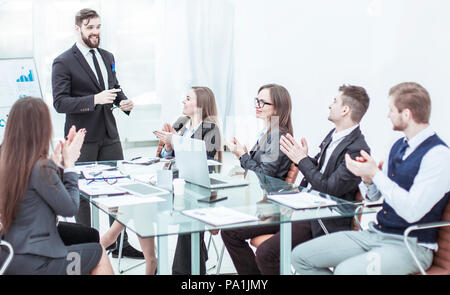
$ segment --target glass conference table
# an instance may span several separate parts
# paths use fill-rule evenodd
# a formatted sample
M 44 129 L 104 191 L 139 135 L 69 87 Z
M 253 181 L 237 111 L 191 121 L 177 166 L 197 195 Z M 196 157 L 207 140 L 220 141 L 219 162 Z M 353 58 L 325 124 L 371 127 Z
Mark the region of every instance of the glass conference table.
M 338 205 L 319 208 L 294 210 L 268 199 L 268 195 L 306 191 L 306 188 L 300 188 L 276 178 L 250 171 L 241 173 L 226 173 L 234 178 L 244 178 L 250 183 L 245 186 L 234 187 L 211 190 L 194 184 L 186 183 L 183 195 L 175 195 L 171 192 L 157 196 L 165 200 L 161 202 L 122 206 L 112 211 L 97 204 L 95 199 L 109 196 L 90 196 L 80 191 L 81 196 L 89 200 L 91 204 L 92 227 L 99 229 L 99 211 L 105 212 L 142 238 L 153 237 L 157 238 L 157 244 L 158 274 L 170 274 L 168 251 L 168 235 L 191 234 L 191 268 L 192 274 L 200 274 L 200 233 L 205 231 L 277 224 L 280 224 L 280 274 L 291 274 L 291 222 L 298 221 L 307 221 L 334 218 L 352 217 L 361 213 L 356 210 L 361 203 L 353 203 L 314 191 L 308 189 L 308 192 L 336 201 Z M 215 206 L 222 206 L 257 217 L 258 221 L 254 221 L 223 226 L 214 226 L 188 216 L 181 212 L 185 210 Z M 161 162 L 150 165 L 125 164 L 121 161 L 115 162 L 96 162 L 100 164 L 104 164 L 114 166 L 124 174 L 132 177 L 155 174 L 168 163 Z M 211 196 L 227 196 L 225 200 L 213 203 L 198 202 L 199 199 Z M 375 210 L 367 209 L 364 213 L 375 213 Z

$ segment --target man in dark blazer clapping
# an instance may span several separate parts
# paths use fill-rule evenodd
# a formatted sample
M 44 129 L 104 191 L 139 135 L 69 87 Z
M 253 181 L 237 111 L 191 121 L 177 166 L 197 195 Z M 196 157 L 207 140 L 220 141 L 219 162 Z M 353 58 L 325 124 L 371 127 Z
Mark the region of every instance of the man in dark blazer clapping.
M 75 27 L 78 37 L 76 44 L 56 58 L 53 63 L 52 76 L 52 82 L 54 105 L 57 112 L 66 114 L 65 131 L 65 137 L 73 125 L 78 129 L 85 128 L 87 132 L 78 162 L 95 161 L 123 160 L 123 152 L 114 116 L 112 110 L 117 107 L 128 115 L 134 106 L 133 102 L 127 98 L 121 89 L 116 76 L 116 68 L 113 54 L 100 48 L 100 31 L 101 23 L 100 18 L 96 11 L 89 9 L 82 9 L 75 15 Z M 87 225 L 91 224 L 90 207 L 88 200 L 81 199 L 79 212 L 76 217 L 77 222 Z M 124 256 L 132 256 L 143 257 L 141 253 L 130 247 L 124 247 Z

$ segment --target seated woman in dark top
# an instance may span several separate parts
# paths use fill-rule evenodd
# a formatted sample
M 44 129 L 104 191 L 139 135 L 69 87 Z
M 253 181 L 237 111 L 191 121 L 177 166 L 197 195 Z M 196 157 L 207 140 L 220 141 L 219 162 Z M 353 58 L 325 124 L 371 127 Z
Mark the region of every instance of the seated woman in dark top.
M 292 135 L 293 130 L 291 120 L 291 99 L 288 91 L 282 86 L 274 84 L 269 84 L 261 87 L 258 92 L 258 97 L 255 98 L 255 105 L 256 117 L 263 120 L 265 124 L 264 128 L 260 133 L 257 141 L 253 148 L 248 152 L 246 147 L 241 144 L 234 138 L 226 143 L 231 152 L 239 159 L 242 168 L 264 174 L 284 180 L 289 172 L 292 162 L 285 154 L 280 151 L 280 137 L 288 133 Z
M 274 84 L 269 84 L 261 87 L 258 92 L 258 96 L 255 100 L 256 117 L 265 121 L 265 127 L 259 135 L 258 140 L 250 152 L 234 138 L 229 141 L 227 145 L 236 157 L 238 157 L 242 168 L 260 173 L 284 180 L 287 176 L 291 166 L 292 162 L 280 149 L 280 136 L 293 132 L 291 120 L 291 99 L 287 90 L 282 86 Z M 229 230 L 222 230 L 221 235 L 224 243 L 229 253 L 238 274 L 260 274 L 256 261 L 256 256 L 246 240 L 265 234 L 273 234 L 279 232 L 279 225 L 266 225 L 268 226 L 247 227 Z

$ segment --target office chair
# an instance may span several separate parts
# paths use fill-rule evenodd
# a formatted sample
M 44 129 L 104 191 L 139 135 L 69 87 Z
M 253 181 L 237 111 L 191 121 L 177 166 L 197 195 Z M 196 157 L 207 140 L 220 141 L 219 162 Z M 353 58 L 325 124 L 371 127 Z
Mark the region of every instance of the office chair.
M 117 257 L 118 261 L 117 268 L 117 272 L 120 274 L 122 274 L 128 271 L 144 264 L 145 263 L 146 263 L 145 259 L 125 269 L 121 269 L 122 252 L 123 248 L 123 243 L 125 230 L 124 228 L 121 232 L 120 237 L 120 241 L 118 247 L 119 247 L 118 251 L 118 255 Z M 156 247 L 155 250 L 156 252 Z
M 298 167 L 293 163 L 292 163 L 289 171 L 288 172 L 287 176 L 284 181 L 289 183 L 294 184 L 298 175 L 299 171 Z M 250 240 L 250 244 L 254 247 L 257 248 L 264 242 L 269 239 L 274 235 L 272 234 L 264 234 L 266 235 L 261 235 L 253 238 Z
M 423 224 L 419 224 L 411 226 L 406 229 L 404 233 L 404 242 L 410 254 L 414 260 L 418 267 L 421 272 L 417 274 L 428 275 L 450 275 L 450 197 L 443 212 L 442 221 L 433 223 Z M 429 229 L 431 228 L 439 228 L 438 233 L 438 237 L 437 241 L 438 245 L 438 251 L 434 255 L 432 264 L 430 268 L 425 271 L 420 263 L 417 258 L 414 252 L 411 248 L 407 240 L 410 233 L 413 231 L 425 229 Z
M 0 252 L 2 247 L 8 249 L 9 253 L 9 254 L 6 259 L 2 266 L 0 268 L 0 275 L 3 275 L 6 270 L 11 262 L 13 258 L 14 254 L 14 252 L 11 244 L 1 239 L 2 235 L 2 233 L 1 232 L 3 227 L 1 223 L 0 224 Z

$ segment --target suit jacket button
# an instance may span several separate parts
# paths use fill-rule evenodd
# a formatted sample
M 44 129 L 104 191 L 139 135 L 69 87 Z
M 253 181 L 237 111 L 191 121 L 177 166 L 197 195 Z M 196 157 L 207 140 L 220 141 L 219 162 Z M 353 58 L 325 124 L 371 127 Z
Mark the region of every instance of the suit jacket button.
M 386 216 L 387 212 L 385 209 L 383 212 Z
M 396 175 L 393 173 L 390 175 L 393 177 Z
M 377 227 L 380 229 L 383 227 L 380 225 Z

